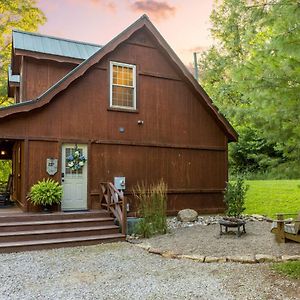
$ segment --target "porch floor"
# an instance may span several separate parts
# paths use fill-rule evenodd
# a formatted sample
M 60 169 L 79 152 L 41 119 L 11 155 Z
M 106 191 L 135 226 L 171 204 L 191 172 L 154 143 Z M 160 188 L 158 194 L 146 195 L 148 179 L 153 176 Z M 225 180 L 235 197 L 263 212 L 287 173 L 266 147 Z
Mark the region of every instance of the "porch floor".
M 1 208 L 0 206 L 0 216 L 12 215 L 17 214 L 24 214 L 24 212 L 16 205 L 14 206 Z

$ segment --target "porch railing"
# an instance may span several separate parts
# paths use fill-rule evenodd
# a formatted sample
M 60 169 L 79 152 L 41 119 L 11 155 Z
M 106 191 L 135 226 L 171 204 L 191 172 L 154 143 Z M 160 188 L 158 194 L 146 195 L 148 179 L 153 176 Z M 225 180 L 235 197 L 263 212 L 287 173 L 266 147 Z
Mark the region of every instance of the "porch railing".
M 100 183 L 100 202 L 101 206 L 114 215 L 114 216 L 118 221 L 121 226 L 122 234 L 126 235 L 127 223 L 127 210 L 126 199 L 123 193 L 123 192 L 118 191 L 114 185 L 110 182 L 104 182 Z

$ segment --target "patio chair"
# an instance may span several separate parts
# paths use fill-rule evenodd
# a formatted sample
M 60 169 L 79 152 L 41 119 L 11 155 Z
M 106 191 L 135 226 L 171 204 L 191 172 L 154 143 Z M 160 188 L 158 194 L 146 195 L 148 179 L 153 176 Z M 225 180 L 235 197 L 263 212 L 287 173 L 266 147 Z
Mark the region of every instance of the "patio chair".
M 0 206 L 5 206 L 10 204 L 10 197 L 12 190 L 12 181 L 13 179 L 11 174 L 10 174 L 6 183 L 2 184 L 0 187 Z
M 289 216 L 294 214 L 282 214 L 284 213 L 277 214 L 277 220 L 274 220 L 271 231 L 273 234 L 274 232 L 276 236 L 276 240 L 279 242 L 286 242 L 286 240 L 291 240 L 300 243 L 300 211 L 295 219 L 284 219 L 284 216 L 287 215 Z

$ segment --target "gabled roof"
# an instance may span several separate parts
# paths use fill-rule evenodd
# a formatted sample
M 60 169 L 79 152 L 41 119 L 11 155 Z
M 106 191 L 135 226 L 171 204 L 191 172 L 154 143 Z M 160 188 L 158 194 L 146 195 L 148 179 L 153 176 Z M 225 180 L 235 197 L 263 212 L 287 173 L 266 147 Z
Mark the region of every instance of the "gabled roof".
M 72 58 L 85 60 L 99 50 L 103 46 L 82 42 L 59 38 L 51 36 L 43 35 L 35 33 L 19 31 L 20 30 L 13 30 L 13 34 L 12 38 L 13 42 L 13 49 L 23 50 L 28 51 L 60 56 Z
M 146 15 L 144 15 L 95 53 L 80 64 L 35 100 L 20 103 L 0 109 L 0 118 L 1 118 L 15 114 L 28 112 L 41 107 L 47 104 L 59 93 L 64 90 L 75 80 L 83 75 L 89 68 L 97 63 L 106 55 L 116 49 L 121 43 L 125 41 L 136 32 L 145 27 L 157 42 L 163 52 L 164 50 L 174 65 L 177 66 L 182 75 L 186 80 L 187 83 L 200 95 L 199 100 L 202 99 L 212 115 L 223 129 L 229 140 L 230 141 L 237 141 L 238 135 L 234 129 L 226 119 L 213 104 L 211 100 L 204 90 L 194 78 L 175 53 L 167 43 Z

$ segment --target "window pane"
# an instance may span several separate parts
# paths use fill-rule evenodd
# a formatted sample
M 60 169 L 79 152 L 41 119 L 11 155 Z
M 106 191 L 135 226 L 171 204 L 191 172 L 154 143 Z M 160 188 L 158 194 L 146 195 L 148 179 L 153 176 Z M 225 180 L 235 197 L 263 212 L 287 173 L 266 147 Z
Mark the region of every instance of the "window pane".
M 68 165 L 67 157 L 71 156 L 69 155 L 74 155 L 75 151 L 75 149 L 73 148 L 66 148 L 65 151 L 66 155 L 65 168 L 65 175 L 72 175 L 76 174 L 78 175 L 83 173 L 83 172 L 82 168 L 78 170 L 72 170 Z M 78 148 L 80 155 L 82 155 L 83 151 L 83 149 L 82 148 Z
M 134 88 L 118 86 L 113 86 L 112 95 L 112 105 L 115 106 L 132 107 L 133 109 L 134 105 Z
M 113 65 L 113 84 L 130 86 L 133 87 L 133 68 L 129 67 L 121 66 L 117 65 Z

